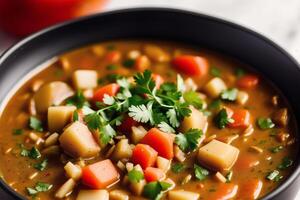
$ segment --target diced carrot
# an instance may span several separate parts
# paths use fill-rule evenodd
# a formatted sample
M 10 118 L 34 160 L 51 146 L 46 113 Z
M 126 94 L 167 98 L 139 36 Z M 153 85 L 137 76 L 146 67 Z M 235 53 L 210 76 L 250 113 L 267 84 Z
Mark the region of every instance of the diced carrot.
M 117 51 L 112 51 L 107 53 L 105 58 L 108 63 L 115 63 L 119 61 L 120 61 L 121 57 L 121 52 Z
M 238 87 L 246 89 L 250 89 L 255 87 L 258 83 L 259 82 L 259 78 L 257 76 L 253 75 L 245 75 L 238 79 L 237 83 Z
M 234 166 L 234 168 L 238 171 L 245 171 L 250 169 L 255 166 L 259 164 L 259 160 L 257 156 L 256 155 L 245 153 L 247 154 L 241 154 L 238 159 Z
M 137 144 L 133 150 L 132 155 L 132 160 L 134 164 L 140 164 L 143 169 L 145 169 L 154 165 L 156 161 L 158 152 L 153 149 L 153 148 L 148 145 L 144 144 Z
M 118 180 L 120 175 L 116 169 L 111 161 L 112 160 L 107 159 L 84 167 L 82 169 L 82 183 L 87 186 L 94 189 L 102 189 L 112 184 Z
M 248 110 L 244 109 L 236 109 L 234 110 L 233 111 L 233 115 L 230 117 L 235 121 L 227 125 L 232 128 L 247 128 L 250 124 L 250 114 Z
M 141 141 L 141 143 L 150 145 L 150 146 L 158 152 L 158 155 L 163 157 L 167 159 L 171 159 L 174 157 L 173 148 L 174 137 L 167 133 L 165 133 L 156 128 L 151 128 Z
M 139 71 L 143 71 L 150 67 L 150 61 L 147 56 L 139 56 L 135 61 L 135 66 L 134 64 L 135 69 Z
M 94 101 L 103 102 L 103 98 L 105 94 L 109 95 L 110 96 L 114 96 L 118 93 L 120 86 L 118 84 L 114 83 L 110 84 L 109 84 L 97 89 L 94 93 L 93 99 Z
M 139 123 L 132 118 L 128 116 L 126 116 L 122 122 L 120 126 L 118 126 L 118 130 L 123 133 L 128 134 L 131 132 L 131 128 L 134 126 L 138 126 Z
M 175 58 L 172 63 L 173 63 L 173 65 L 177 70 L 182 72 L 188 75 L 193 76 L 203 76 L 207 74 L 208 73 L 209 65 L 208 61 L 204 58 L 199 56 L 185 55 L 180 55 Z
M 165 175 L 163 171 L 161 169 L 152 167 L 148 167 L 144 172 L 144 176 L 147 182 L 159 181 L 160 180 L 165 177 Z
M 164 81 L 163 77 L 157 74 L 152 74 L 152 77 L 155 83 L 156 88 L 159 89 L 160 87 L 164 82 Z
M 211 200 L 228 200 L 234 198 L 236 196 L 238 189 L 238 185 L 231 183 L 222 183 L 216 190 L 216 191 L 211 194 L 208 199 Z
M 259 179 L 253 179 L 245 181 L 240 185 L 238 196 L 238 199 L 247 200 L 253 200 L 257 199 L 262 189 L 263 185 L 262 181 Z

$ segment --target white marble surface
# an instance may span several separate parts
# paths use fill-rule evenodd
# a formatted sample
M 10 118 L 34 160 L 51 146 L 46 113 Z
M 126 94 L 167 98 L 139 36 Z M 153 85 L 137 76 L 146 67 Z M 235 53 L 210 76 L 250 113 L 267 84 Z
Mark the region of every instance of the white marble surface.
M 106 7 L 107 10 L 132 7 L 141 7 L 152 6 L 169 7 L 185 9 L 200 12 L 218 17 L 241 24 L 263 34 L 276 42 L 284 48 L 300 61 L 300 0 L 223 0 L 111 0 Z M 0 52 L 2 51 L 12 44 L 15 40 L 0 32 Z M 300 199 L 300 192 L 296 198 L 296 199 Z

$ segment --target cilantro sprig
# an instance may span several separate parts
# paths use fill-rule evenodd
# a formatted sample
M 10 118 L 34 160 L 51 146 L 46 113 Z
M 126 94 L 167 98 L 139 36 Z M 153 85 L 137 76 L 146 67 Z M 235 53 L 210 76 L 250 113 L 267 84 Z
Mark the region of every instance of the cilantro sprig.
M 195 150 L 198 146 L 199 140 L 200 138 L 203 134 L 201 130 L 199 129 L 191 129 L 186 132 L 187 133 L 182 134 L 182 133 L 177 134 L 175 138 L 175 142 L 179 147 L 182 151 L 187 152 Z

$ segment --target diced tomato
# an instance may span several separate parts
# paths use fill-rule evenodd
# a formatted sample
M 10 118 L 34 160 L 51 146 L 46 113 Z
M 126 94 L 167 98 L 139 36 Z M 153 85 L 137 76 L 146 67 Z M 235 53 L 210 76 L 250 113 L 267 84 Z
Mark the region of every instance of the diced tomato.
M 232 199 L 236 196 L 238 189 L 238 185 L 231 183 L 222 183 L 216 190 L 216 191 L 211 194 L 208 199 L 211 200 L 227 200 Z
M 93 189 L 102 189 L 112 184 L 118 180 L 120 175 L 116 169 L 111 161 L 112 160 L 107 159 L 84 167 L 82 169 L 82 183 L 87 186 Z
M 144 176 L 147 182 L 159 181 L 160 180 L 164 178 L 165 176 L 164 172 L 161 169 L 152 167 L 148 167 L 144 172 Z
M 143 71 L 150 67 L 150 61 L 147 56 L 139 56 L 135 61 L 135 66 L 134 64 L 135 69 L 139 71 Z
M 143 169 L 145 169 L 154 165 L 156 161 L 158 152 L 153 149 L 153 148 L 148 145 L 144 144 L 137 144 L 133 150 L 132 156 L 132 160 L 134 164 L 140 164 Z
M 204 58 L 199 56 L 185 55 L 179 55 L 181 56 L 177 56 L 172 62 L 174 67 L 179 71 L 191 76 L 203 76 L 207 74 L 208 73 L 209 65 L 208 61 Z
M 152 74 L 152 77 L 155 83 L 156 88 L 159 89 L 160 87 L 164 82 L 164 81 L 163 77 L 157 74 Z
M 167 133 L 165 133 L 156 128 L 151 128 L 141 141 L 141 143 L 150 145 L 150 146 L 158 152 L 158 155 L 163 157 L 167 159 L 172 159 L 174 156 L 173 149 L 174 137 Z
M 114 83 L 112 83 L 97 89 L 94 93 L 93 99 L 94 101 L 103 102 L 103 98 L 105 94 L 109 95 L 110 96 L 114 96 L 118 93 L 120 86 L 118 84 Z
M 257 76 L 253 75 L 245 75 L 238 79 L 237 83 L 238 87 L 246 89 L 250 89 L 255 87 L 258 83 L 259 82 L 259 78 Z
M 120 61 L 121 57 L 121 52 L 117 51 L 111 51 L 107 53 L 105 58 L 108 63 L 118 63 L 116 62 Z
M 132 118 L 128 116 L 126 116 L 119 127 L 118 126 L 118 131 L 119 129 L 122 133 L 129 134 L 131 132 L 131 128 L 134 126 L 138 126 L 139 123 Z
M 235 169 L 238 171 L 244 171 L 249 170 L 253 167 L 259 164 L 259 160 L 257 156 L 249 153 L 250 154 L 246 153 L 248 154 L 241 154 L 238 159 L 234 166 L 234 170 Z
M 250 114 L 248 110 L 244 109 L 236 109 L 233 111 L 233 115 L 231 117 L 234 121 L 235 122 L 229 124 L 228 123 L 229 127 L 234 128 L 247 128 L 250 124 Z
M 240 186 L 238 194 L 238 199 L 247 200 L 254 200 L 258 198 L 263 186 L 263 184 L 261 180 L 259 179 L 250 179 L 252 180 L 248 180 L 242 183 Z

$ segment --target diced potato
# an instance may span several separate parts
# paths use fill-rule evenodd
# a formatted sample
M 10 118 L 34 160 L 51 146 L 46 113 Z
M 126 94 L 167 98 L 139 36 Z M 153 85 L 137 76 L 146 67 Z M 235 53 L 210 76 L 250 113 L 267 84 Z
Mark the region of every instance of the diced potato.
M 35 103 L 36 108 L 39 113 L 43 113 L 47 112 L 48 108 L 47 107 L 60 105 L 64 100 L 70 97 L 74 94 L 74 92 L 71 87 L 69 87 L 66 83 L 59 81 L 54 81 L 56 82 L 51 82 L 43 85 L 33 96 Z
M 249 96 L 247 92 L 243 91 L 239 91 L 237 95 L 237 100 L 236 98 L 237 103 L 239 103 L 241 105 L 247 104 L 246 103 L 248 100 Z
M 69 180 L 65 182 L 58 190 L 55 194 L 55 197 L 61 199 L 62 199 L 72 193 L 73 190 L 76 184 L 76 182 L 71 178 L 69 179 L 67 179 Z
M 135 144 L 139 143 L 139 142 L 147 133 L 147 132 L 143 126 L 141 126 L 135 127 L 137 126 L 132 126 L 131 140 L 133 144 Z
M 160 169 L 165 173 L 169 170 L 171 163 L 171 161 L 167 159 L 160 156 L 158 156 L 156 162 L 156 166 Z
M 110 192 L 109 197 L 110 200 L 129 200 L 129 196 L 127 192 L 122 190 L 114 190 Z
M 207 116 L 204 115 L 203 112 L 201 112 L 193 107 L 190 107 L 190 108 L 192 112 L 189 117 L 185 117 L 180 127 L 181 131 L 185 132 L 192 128 L 195 129 L 201 129 L 204 134 L 207 130 L 208 125 Z
M 52 106 L 48 108 L 48 128 L 50 132 L 58 132 L 62 131 L 65 126 L 71 121 L 71 117 L 76 108 L 75 106 Z
M 227 179 L 219 172 L 218 171 L 215 175 L 215 179 L 220 182 L 222 183 L 226 183 Z
M 80 168 L 79 166 L 72 164 L 74 163 L 68 162 L 64 167 L 65 170 L 68 177 L 73 179 L 75 180 L 79 180 L 81 178 L 82 174 L 81 166 Z
M 231 145 L 221 142 L 217 140 L 212 140 L 212 141 L 200 148 L 198 154 L 198 162 L 213 170 L 217 170 L 221 171 L 224 170 L 228 170 L 233 166 L 237 159 L 239 154 L 239 149 Z
M 168 62 L 170 59 L 170 55 L 161 48 L 160 47 L 155 45 L 152 45 L 148 44 L 150 45 L 146 45 L 144 49 L 146 55 L 151 59 L 158 62 Z
M 168 199 L 171 200 L 198 200 L 200 196 L 198 193 L 186 191 L 184 190 L 172 190 L 168 192 Z
M 100 148 L 96 142 L 95 141 L 92 134 L 89 130 L 87 126 L 77 121 L 73 123 L 67 128 L 65 130 L 62 134 L 59 139 L 61 147 L 63 148 L 66 153 L 74 157 L 78 157 L 89 158 L 98 155 Z
M 74 86 L 78 89 L 84 90 L 85 89 L 91 89 L 96 87 L 97 85 L 98 74 L 97 73 L 95 70 L 76 70 L 73 74 L 72 78 Z
M 59 134 L 58 133 L 54 133 L 52 134 L 45 140 L 44 147 L 48 147 L 54 145 L 58 142 Z
M 179 162 L 183 162 L 186 158 L 186 156 L 184 152 L 176 145 L 174 145 L 174 156 Z
M 128 142 L 128 139 L 121 139 L 116 145 L 116 146 L 112 155 L 112 158 L 115 160 L 119 160 L 125 158 L 130 158 L 132 154 L 132 150 Z
M 205 85 L 204 90 L 206 92 L 213 98 L 217 98 L 221 93 L 222 91 L 227 89 L 227 87 L 223 80 L 220 78 L 216 77 L 212 79 Z
M 107 190 L 80 190 L 76 199 L 77 200 L 109 200 L 109 194 Z
M 135 183 L 130 183 L 130 186 L 129 186 L 131 190 L 133 193 L 134 194 L 138 196 L 140 196 L 142 194 L 144 187 L 146 184 L 146 183 L 145 179 L 140 180 L 139 182 Z
M 96 130 L 92 131 L 92 133 L 94 137 L 94 138 L 102 150 L 103 149 L 106 147 L 107 147 L 108 144 L 104 144 L 102 141 L 100 136 L 101 132 L 99 130 Z
M 194 82 L 192 78 L 187 78 L 184 82 L 185 87 L 185 91 L 196 91 L 198 87 L 196 83 Z

